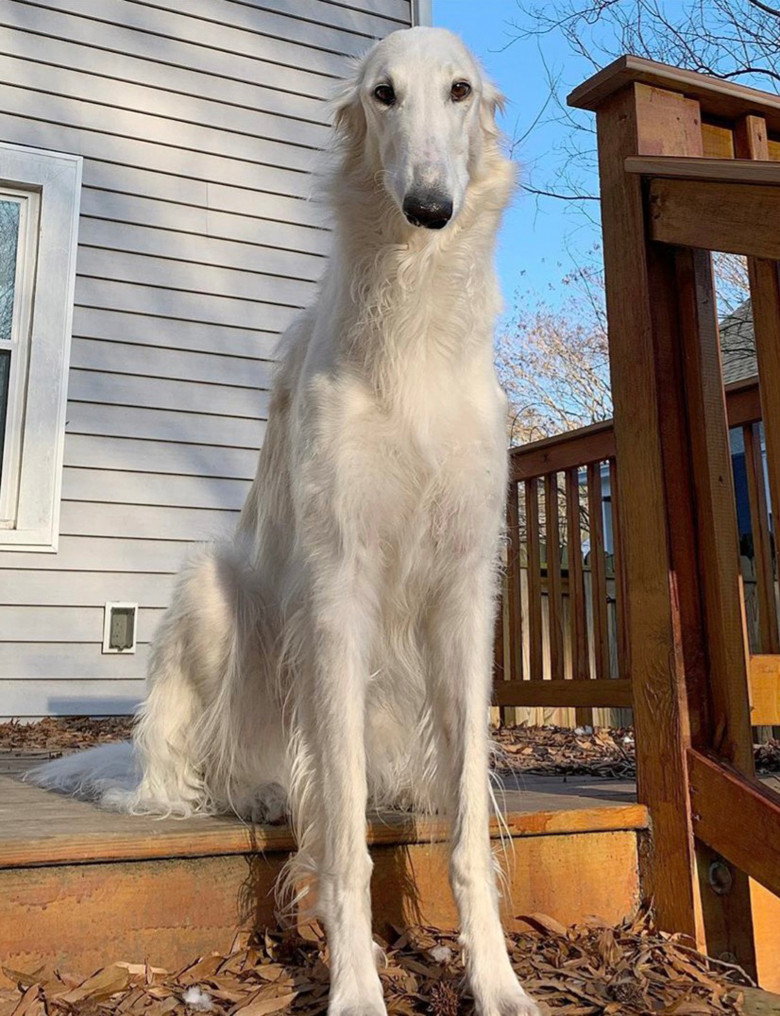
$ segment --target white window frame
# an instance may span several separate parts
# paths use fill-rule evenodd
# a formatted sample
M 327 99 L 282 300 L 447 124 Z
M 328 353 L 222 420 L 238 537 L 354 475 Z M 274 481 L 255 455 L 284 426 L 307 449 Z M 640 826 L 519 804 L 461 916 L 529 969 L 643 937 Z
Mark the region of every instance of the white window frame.
M 25 201 L 25 216 L 28 227 L 23 238 L 20 223 L 14 315 L 15 342 L 9 398 L 4 457 L 4 468 L 0 498 L 0 551 L 56 552 L 58 543 L 68 376 L 72 327 L 82 166 L 82 157 L 0 143 L 0 195 L 19 196 Z
M 0 529 L 14 529 L 17 517 L 23 424 L 27 384 L 27 367 L 37 251 L 40 196 L 38 192 L 20 190 L 0 184 L 0 201 L 19 204 L 19 221 L 10 342 L 0 341 L 0 349 L 10 354 L 10 372 L 7 396 L 5 441 L 0 453 L 2 464 L 0 471 Z

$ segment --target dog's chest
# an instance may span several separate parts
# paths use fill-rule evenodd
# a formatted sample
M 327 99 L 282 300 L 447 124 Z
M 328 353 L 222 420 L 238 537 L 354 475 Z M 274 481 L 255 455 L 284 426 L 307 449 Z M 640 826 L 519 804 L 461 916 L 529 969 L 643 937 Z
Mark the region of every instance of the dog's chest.
M 416 392 L 394 399 L 379 398 L 357 379 L 338 379 L 319 386 L 309 406 L 315 418 L 311 421 L 317 437 L 311 448 L 310 468 L 321 506 L 327 506 L 337 517 L 341 526 L 354 527 L 362 540 L 381 545 L 385 552 L 406 551 L 422 541 L 464 537 L 464 531 L 493 530 L 498 523 L 505 484 L 505 453 L 502 423 L 502 405 L 499 392 L 478 382 L 469 387 L 452 379 L 449 389 L 429 383 L 425 397 Z

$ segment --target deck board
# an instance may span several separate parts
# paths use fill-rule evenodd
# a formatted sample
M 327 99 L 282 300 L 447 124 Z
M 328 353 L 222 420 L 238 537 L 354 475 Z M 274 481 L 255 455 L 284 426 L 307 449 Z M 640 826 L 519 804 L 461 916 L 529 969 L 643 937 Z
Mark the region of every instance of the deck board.
M 0 779 L 0 868 L 168 857 L 200 857 L 261 852 L 287 852 L 295 845 L 289 826 L 253 826 L 231 817 L 200 817 L 192 819 L 163 819 L 107 813 L 88 803 L 43 790 L 4 775 Z M 584 778 L 527 777 L 507 779 L 499 795 L 509 832 L 514 837 L 647 828 L 647 809 L 637 804 L 634 786 L 630 781 L 603 781 Z M 434 842 L 447 838 L 447 824 L 443 819 L 397 812 L 372 815 L 368 826 L 371 844 L 404 844 Z M 493 821 L 493 836 L 499 836 L 498 821 Z
M 745 992 L 744 1008 L 745 1016 L 780 1016 L 780 995 L 774 994 L 758 989 L 753 989 L 747 988 Z

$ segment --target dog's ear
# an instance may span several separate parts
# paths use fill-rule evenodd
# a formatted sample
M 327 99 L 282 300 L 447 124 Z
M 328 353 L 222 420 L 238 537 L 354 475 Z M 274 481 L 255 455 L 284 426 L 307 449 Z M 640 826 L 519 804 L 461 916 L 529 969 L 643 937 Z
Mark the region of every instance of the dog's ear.
M 490 80 L 486 78 L 483 81 L 480 102 L 480 122 L 484 133 L 491 138 L 497 138 L 500 132 L 496 122 L 496 114 L 504 111 L 506 101 L 504 96 Z
M 360 87 L 362 79 L 362 66 L 358 65 L 353 74 L 338 85 L 331 98 L 329 105 L 334 129 L 336 133 L 337 139 L 349 146 L 361 145 L 365 136 L 366 128 L 365 114 L 360 98 Z

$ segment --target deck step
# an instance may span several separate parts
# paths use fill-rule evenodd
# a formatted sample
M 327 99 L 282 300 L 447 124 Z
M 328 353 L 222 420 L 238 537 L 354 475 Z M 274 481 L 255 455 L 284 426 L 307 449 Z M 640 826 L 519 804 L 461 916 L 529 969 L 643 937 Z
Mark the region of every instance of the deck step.
M 746 1016 L 780 1016 L 780 995 L 771 993 L 760 989 L 745 989 L 744 1012 Z
M 230 818 L 164 820 L 108 814 L 87 803 L 55 795 L 5 777 L 0 780 L 0 960 L 11 969 L 33 970 L 46 961 L 75 976 L 86 976 L 110 961 L 125 960 L 173 968 L 200 954 L 228 948 L 237 929 L 274 922 L 272 884 L 294 845 L 287 826 L 250 826 Z M 565 925 L 595 914 L 615 923 L 634 911 L 638 902 L 638 840 L 647 828 L 647 811 L 635 802 L 632 784 L 527 777 L 523 785 L 509 785 L 504 796 L 508 834 L 503 861 L 509 892 L 505 893 L 504 916 L 507 928 L 518 926 L 517 915 L 543 911 Z M 373 817 L 368 828 L 374 866 L 372 891 L 377 930 L 416 922 L 454 928 L 457 917 L 447 881 L 446 825 L 439 819 L 392 813 Z M 491 830 L 500 849 L 498 822 Z

